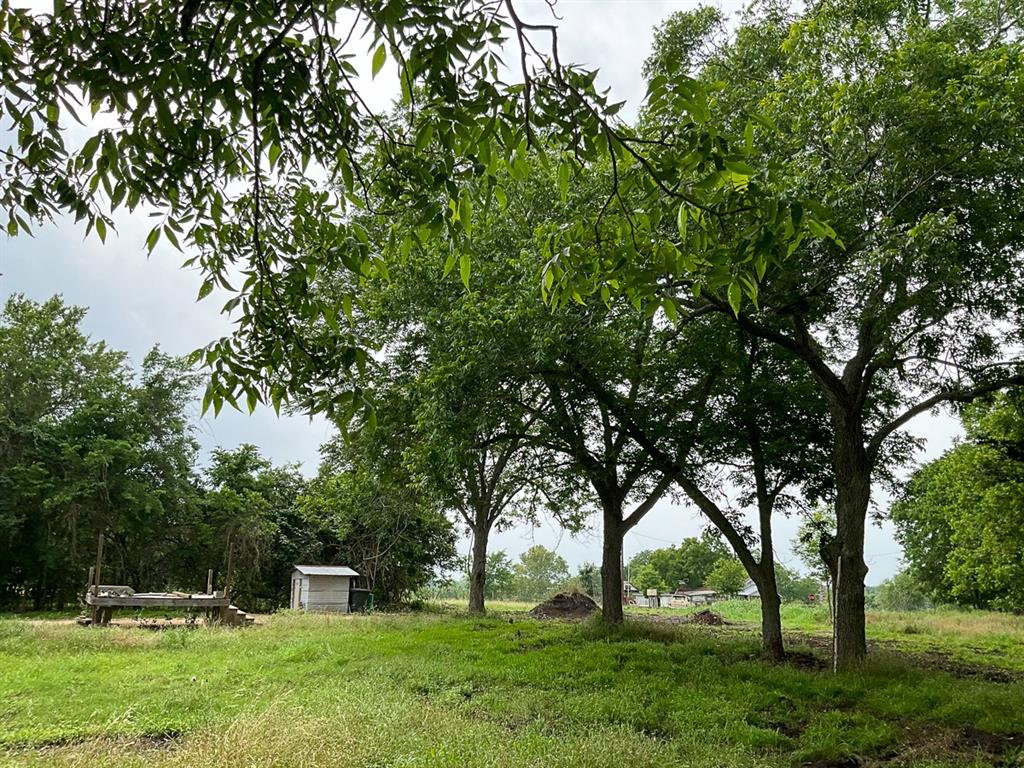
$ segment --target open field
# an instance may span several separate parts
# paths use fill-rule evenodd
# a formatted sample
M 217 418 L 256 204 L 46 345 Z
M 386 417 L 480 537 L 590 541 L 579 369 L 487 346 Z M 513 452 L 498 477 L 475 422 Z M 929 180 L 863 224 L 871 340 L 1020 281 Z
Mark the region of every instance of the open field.
M 881 645 L 864 670 L 834 677 L 806 653 L 821 654 L 811 616 L 787 616 L 803 653 L 795 663 L 772 667 L 758 659 L 757 639 L 747 624 L 719 628 L 636 621 L 612 632 L 597 625 L 531 621 L 502 605 L 506 612 L 481 620 L 451 613 L 333 617 L 281 614 L 252 629 L 89 630 L 62 623 L 0 619 L 0 764 L 51 766 L 558 766 L 933 766 L 1024 765 L 1024 619 L 983 613 L 871 614 L 872 637 Z M 935 648 L 968 660 L 986 659 L 993 676 L 973 674 L 972 669 L 938 665 L 922 652 Z M 735 621 L 751 606 L 718 604 Z

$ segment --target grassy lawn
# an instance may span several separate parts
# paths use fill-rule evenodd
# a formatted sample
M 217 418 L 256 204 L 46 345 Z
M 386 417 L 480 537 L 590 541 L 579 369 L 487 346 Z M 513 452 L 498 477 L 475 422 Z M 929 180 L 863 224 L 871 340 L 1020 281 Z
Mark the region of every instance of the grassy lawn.
M 1011 674 L 1002 682 L 918 662 L 919 652 L 933 648 L 986 658 L 989 666 L 1018 671 L 1024 643 L 1024 620 L 987 614 L 872 615 L 872 635 L 883 644 L 863 671 L 837 676 L 811 664 L 771 666 L 757 659 L 757 638 L 745 625 L 717 628 L 634 621 L 612 632 L 597 625 L 531 621 L 503 605 L 506 612 L 481 620 L 449 613 L 342 617 L 284 614 L 251 629 L 90 630 L 55 622 L 0 619 L 0 764 L 52 766 L 539 766 L 777 766 L 826 765 L 950 766 L 1024 765 L 1024 676 Z M 736 621 L 751 606 L 717 605 Z M 794 616 L 789 623 L 811 637 L 823 628 L 803 625 Z

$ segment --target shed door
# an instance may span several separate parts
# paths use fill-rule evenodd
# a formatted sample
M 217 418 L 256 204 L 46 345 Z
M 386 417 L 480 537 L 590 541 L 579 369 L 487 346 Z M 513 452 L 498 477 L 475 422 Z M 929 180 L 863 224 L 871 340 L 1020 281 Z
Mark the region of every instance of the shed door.
M 301 585 L 301 580 L 297 578 L 293 578 L 291 581 L 291 591 L 290 608 L 295 609 L 299 608 Z

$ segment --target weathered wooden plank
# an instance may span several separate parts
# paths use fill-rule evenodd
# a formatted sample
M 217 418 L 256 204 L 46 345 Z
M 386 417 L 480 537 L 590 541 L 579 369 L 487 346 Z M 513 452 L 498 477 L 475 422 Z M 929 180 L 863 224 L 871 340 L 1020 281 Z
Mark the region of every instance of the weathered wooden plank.
M 91 594 L 86 594 L 86 604 L 93 606 L 118 607 L 172 607 L 187 608 L 191 607 L 200 608 L 225 607 L 229 604 L 229 598 L 203 595 L 194 595 L 187 597 L 151 595 L 138 595 L 114 597 L 95 596 Z

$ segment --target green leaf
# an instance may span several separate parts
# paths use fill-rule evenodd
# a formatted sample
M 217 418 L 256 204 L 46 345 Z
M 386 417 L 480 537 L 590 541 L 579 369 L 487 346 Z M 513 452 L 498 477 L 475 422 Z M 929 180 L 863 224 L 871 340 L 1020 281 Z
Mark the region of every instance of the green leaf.
M 727 169 L 735 174 L 746 177 L 754 176 L 755 169 L 750 165 L 744 161 L 737 159 L 725 159 L 724 163 Z
M 457 259 L 456 255 L 453 251 L 452 253 L 450 253 L 445 262 L 443 269 L 443 276 L 446 277 L 450 274 L 455 264 Z
M 567 162 L 563 162 L 559 165 L 558 174 L 558 181 L 561 200 L 563 204 L 567 202 L 570 178 L 570 168 Z
M 472 203 L 468 190 L 463 190 L 460 196 L 458 210 L 459 219 L 465 232 L 470 235 L 472 231 Z
M 107 230 L 105 221 L 101 218 L 97 218 L 95 221 L 95 227 L 98 234 L 102 242 L 106 243 L 105 242 Z
M 685 201 L 679 205 L 677 216 L 677 227 L 682 241 L 685 241 L 687 236 L 688 213 Z
M 382 68 L 386 60 L 387 56 L 385 44 L 381 43 L 376 50 L 373 56 L 372 63 L 372 77 L 375 78 Z
M 81 153 L 86 160 L 91 160 L 94 156 L 99 146 L 101 138 L 99 134 L 93 134 L 84 144 Z
M 248 411 L 251 415 L 255 410 L 256 406 L 258 402 L 258 397 L 257 393 L 255 389 L 249 389 L 247 393 L 247 403 Z
M 172 244 L 178 251 L 182 251 L 182 249 L 175 233 L 169 224 L 163 227 L 163 231 L 165 236 Z
M 742 293 L 741 287 L 738 281 L 734 279 L 729 285 L 727 291 L 729 304 L 736 316 L 738 316 L 741 307 Z
M 417 151 L 423 151 L 428 147 L 433 136 L 433 124 L 428 121 L 424 121 L 418 128 L 415 139 L 415 147 Z
M 200 417 L 205 416 L 205 415 L 209 409 L 212 402 L 214 393 L 212 384 L 206 388 L 203 398 Z
M 146 245 L 148 253 L 152 253 L 160 237 L 160 225 L 156 225 L 150 232 L 146 241 Z
M 211 293 L 214 287 L 213 281 L 207 278 L 202 284 L 199 290 L 197 300 L 201 300 L 207 296 Z
M 762 254 L 758 254 L 754 260 L 754 264 L 758 280 L 762 281 L 766 272 L 767 266 L 767 260 Z
M 276 143 L 271 143 L 269 150 L 269 163 L 271 168 L 273 168 L 283 149 Z
M 745 149 L 747 154 L 751 153 L 753 149 L 754 135 L 754 126 L 752 122 L 748 121 L 745 127 L 744 134 Z
M 468 252 L 464 251 L 460 256 L 460 273 L 461 279 L 466 289 L 469 290 L 469 281 L 471 266 L 471 260 Z
M 674 325 L 678 322 L 678 312 L 674 300 L 671 298 L 665 298 L 662 302 L 662 306 L 665 313 L 670 322 Z

